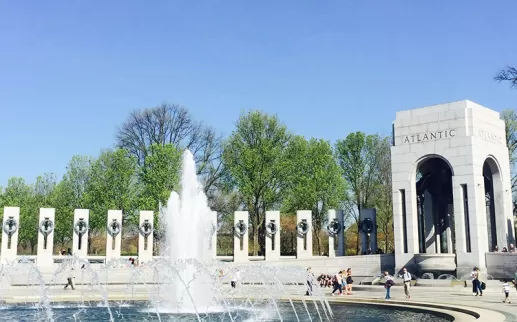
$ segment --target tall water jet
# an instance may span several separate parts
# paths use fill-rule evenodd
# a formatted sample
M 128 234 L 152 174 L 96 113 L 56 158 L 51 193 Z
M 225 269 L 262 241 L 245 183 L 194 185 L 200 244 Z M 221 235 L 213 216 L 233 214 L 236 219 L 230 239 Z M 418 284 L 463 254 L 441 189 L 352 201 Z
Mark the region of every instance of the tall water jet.
M 161 255 L 169 259 L 171 268 L 176 271 L 170 273 L 175 275 L 172 281 L 163 292 L 166 296 L 165 301 L 167 308 L 177 312 L 204 313 L 212 307 L 214 299 L 213 280 L 207 273 L 199 269 L 199 264 L 203 265 L 214 259 L 209 249 L 212 225 L 210 218 L 210 209 L 207 203 L 207 198 L 197 177 L 195 161 L 190 151 L 185 150 L 182 157 L 181 184 L 181 194 L 173 191 L 165 209 L 163 218 L 166 231 L 166 247 Z

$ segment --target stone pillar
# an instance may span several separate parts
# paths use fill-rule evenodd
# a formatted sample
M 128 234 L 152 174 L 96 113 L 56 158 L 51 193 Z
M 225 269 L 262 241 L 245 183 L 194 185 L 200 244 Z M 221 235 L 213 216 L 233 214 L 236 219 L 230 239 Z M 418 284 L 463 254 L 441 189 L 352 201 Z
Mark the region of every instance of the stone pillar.
M 138 264 L 147 263 L 153 260 L 153 236 L 154 226 L 153 228 L 154 220 L 154 215 L 153 211 L 140 211 L 139 216 L 139 232 L 138 255 Z
M 4 207 L 3 220 L 2 239 L 1 243 L 0 264 L 6 264 L 14 262 L 17 258 L 18 234 L 20 225 L 19 221 L 20 207 Z
M 234 262 L 248 262 L 248 252 L 249 254 L 248 245 L 249 241 L 248 228 L 249 216 L 247 211 L 236 211 L 234 214 Z
M 37 267 L 52 267 L 54 262 L 53 261 L 53 244 L 55 216 L 55 208 L 40 208 L 39 218 L 38 235 L 37 263 Z
M 313 256 L 312 235 L 312 212 L 309 210 L 298 210 L 297 213 L 297 259 L 310 258 Z
M 266 211 L 265 222 L 266 227 L 265 256 L 265 261 L 278 261 L 280 258 L 280 252 L 281 248 L 280 241 L 280 211 Z
M 83 259 L 87 259 L 88 246 L 89 224 L 89 209 L 75 209 L 74 214 L 73 250 L 72 251 L 73 255 Z
M 470 240 L 471 252 L 457 252 L 457 277 L 462 278 L 469 274 L 474 266 L 480 268 L 482 274 L 486 273 L 485 254 L 488 250 L 488 240 L 486 215 L 484 180 L 483 176 L 474 176 L 470 175 L 464 177 L 464 181 L 462 184 L 467 184 L 467 191 L 469 218 Z
M 211 226 L 212 224 L 211 231 L 211 236 L 210 247 L 212 259 L 215 260 L 217 257 L 217 239 L 218 215 L 216 211 L 211 211 Z
M 106 263 L 112 260 L 118 260 L 121 255 L 121 244 L 122 222 L 122 210 L 108 210 L 107 223 L 106 253 Z
M 361 246 L 361 250 L 363 254 L 368 252 L 368 248 L 370 247 L 372 253 L 376 253 L 377 249 L 377 235 L 376 212 L 376 208 L 362 208 L 360 215 L 360 225 L 361 233 L 360 231 Z M 371 228 L 370 232 L 363 231 L 363 228 L 365 228 L 369 225 L 362 223 L 365 222 L 370 222 Z
M 342 210 L 337 210 L 331 209 L 328 213 L 328 219 L 327 232 L 329 236 L 329 241 L 328 239 L 329 246 L 328 255 L 329 257 L 344 256 L 344 227 L 343 223 L 344 219 Z M 335 247 L 336 239 L 338 248 L 336 251 Z

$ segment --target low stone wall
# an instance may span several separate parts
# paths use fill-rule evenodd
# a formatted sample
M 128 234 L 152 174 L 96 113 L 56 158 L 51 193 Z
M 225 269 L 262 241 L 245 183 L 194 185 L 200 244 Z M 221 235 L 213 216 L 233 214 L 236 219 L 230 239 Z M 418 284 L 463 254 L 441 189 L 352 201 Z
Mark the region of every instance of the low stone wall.
M 487 274 L 491 275 L 494 279 L 514 279 L 514 275 L 517 271 L 517 253 L 503 253 L 500 252 L 496 253 L 485 253 L 486 262 Z

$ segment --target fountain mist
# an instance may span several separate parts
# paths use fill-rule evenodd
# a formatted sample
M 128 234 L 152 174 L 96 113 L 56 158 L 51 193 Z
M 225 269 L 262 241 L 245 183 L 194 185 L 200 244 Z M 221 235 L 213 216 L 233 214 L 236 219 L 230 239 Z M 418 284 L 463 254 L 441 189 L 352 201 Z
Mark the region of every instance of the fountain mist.
M 182 267 L 162 294 L 168 294 L 164 301 L 169 309 L 179 312 L 206 312 L 213 305 L 214 295 L 212 278 L 206 273 L 198 271 L 193 261 L 204 264 L 213 259 L 209 247 L 211 236 L 210 232 L 212 225 L 210 218 L 210 209 L 207 204 L 207 198 L 197 177 L 195 161 L 190 151 L 185 150 L 182 157 L 181 193 L 172 192 L 165 210 L 164 223 L 166 231 L 166 246 L 162 255 L 170 260 L 171 264 Z

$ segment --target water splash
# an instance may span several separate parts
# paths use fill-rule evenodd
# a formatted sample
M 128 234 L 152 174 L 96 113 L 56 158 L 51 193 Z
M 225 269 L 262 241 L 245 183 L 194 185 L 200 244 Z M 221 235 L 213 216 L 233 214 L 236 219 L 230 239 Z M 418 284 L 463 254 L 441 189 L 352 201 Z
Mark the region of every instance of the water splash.
M 168 292 L 160 292 L 164 294 L 171 294 L 164 301 L 170 309 L 180 312 L 198 313 L 208 311 L 213 306 L 214 296 L 212 277 L 199 271 L 191 262 L 206 263 L 213 259 L 209 250 L 211 222 L 210 217 L 211 213 L 207 203 L 207 198 L 197 177 L 194 157 L 187 149 L 183 154 L 182 160 L 181 193 L 172 192 L 166 208 L 162 210 L 164 214 L 164 224 L 166 231 L 166 247 L 161 255 L 168 258 L 169 264 L 176 267 L 180 266 L 168 287 Z

